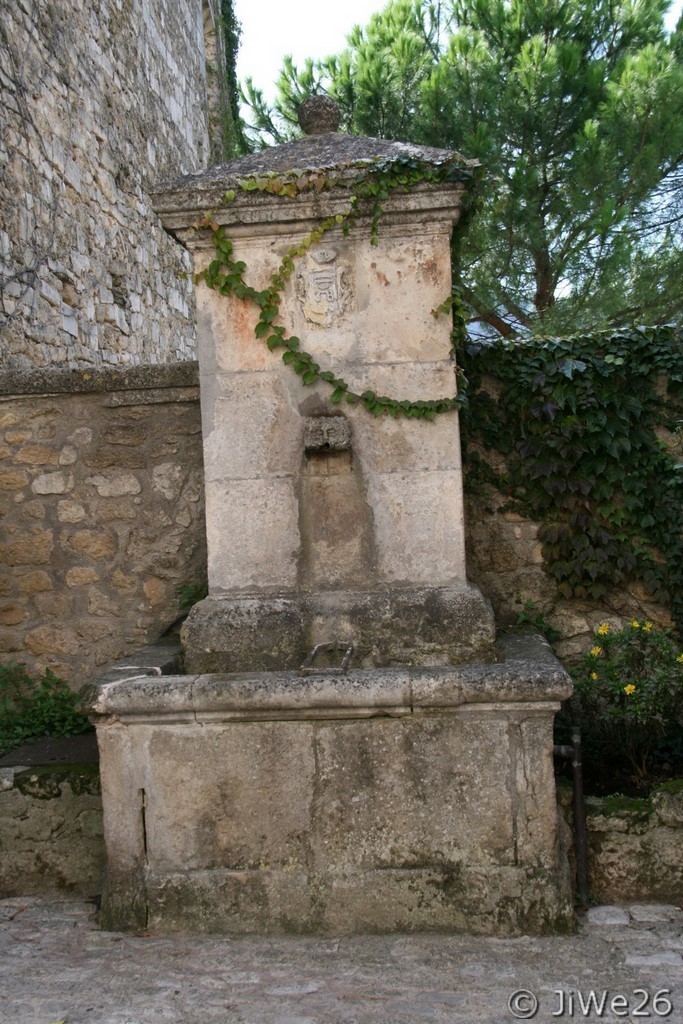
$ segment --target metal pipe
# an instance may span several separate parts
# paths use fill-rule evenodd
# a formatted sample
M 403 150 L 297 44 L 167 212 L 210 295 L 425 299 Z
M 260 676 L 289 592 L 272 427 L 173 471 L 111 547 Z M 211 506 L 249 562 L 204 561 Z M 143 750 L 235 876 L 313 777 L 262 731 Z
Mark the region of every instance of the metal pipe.
M 581 731 L 575 725 L 572 729 L 572 743 L 568 745 L 555 745 L 552 750 L 555 756 L 572 758 L 574 836 L 576 860 L 576 872 L 577 894 L 579 903 L 582 908 L 587 908 L 589 904 L 589 882 L 587 836 L 583 786 Z
M 574 814 L 577 872 L 577 891 L 580 905 L 584 908 L 588 908 L 589 894 L 588 856 L 586 822 L 583 787 L 582 754 L 581 730 L 575 726 L 572 730 L 572 744 L 574 751 L 572 762 L 574 785 Z

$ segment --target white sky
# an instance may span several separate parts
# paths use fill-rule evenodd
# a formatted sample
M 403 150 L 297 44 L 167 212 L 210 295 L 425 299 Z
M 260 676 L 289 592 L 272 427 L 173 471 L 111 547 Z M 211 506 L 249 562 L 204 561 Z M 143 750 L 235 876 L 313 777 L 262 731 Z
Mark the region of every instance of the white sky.
M 345 47 L 346 36 L 356 24 L 366 25 L 372 13 L 382 9 L 389 0 L 235 0 L 235 14 L 242 27 L 237 72 L 240 81 L 249 76 L 272 102 L 275 93 L 274 83 L 278 75 L 285 55 L 291 53 L 296 63 L 302 64 L 306 57 L 319 59 L 338 52 Z M 667 22 L 669 30 L 674 27 L 683 7 L 683 0 L 674 0 Z
M 345 47 L 346 36 L 356 24 L 364 25 L 369 21 L 371 14 L 384 8 L 389 0 L 235 0 L 233 9 L 242 29 L 236 74 L 240 80 L 251 76 L 255 85 L 263 90 L 271 101 L 275 95 L 274 83 L 281 69 L 283 57 L 289 53 L 294 57 L 295 63 L 302 64 L 307 56 L 317 60 L 336 53 Z

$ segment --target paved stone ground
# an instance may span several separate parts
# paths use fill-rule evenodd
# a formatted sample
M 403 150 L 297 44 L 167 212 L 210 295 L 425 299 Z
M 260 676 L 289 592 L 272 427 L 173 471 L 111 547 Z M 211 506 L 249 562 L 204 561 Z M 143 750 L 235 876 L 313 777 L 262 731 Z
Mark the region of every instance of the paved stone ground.
M 151 934 L 124 934 L 98 931 L 92 905 L 57 898 L 31 897 L 0 900 L 0 1024 L 331 1024 L 510 1024 L 516 1019 L 533 1019 L 541 1024 L 566 1021 L 665 1021 L 683 1024 L 683 910 L 670 905 L 591 909 L 575 936 L 503 939 L 424 935 L 373 936 L 342 939 L 286 938 L 164 937 Z M 585 1007 L 593 992 L 599 1001 L 608 993 L 603 1007 Z M 509 998 L 524 989 L 512 1007 Z

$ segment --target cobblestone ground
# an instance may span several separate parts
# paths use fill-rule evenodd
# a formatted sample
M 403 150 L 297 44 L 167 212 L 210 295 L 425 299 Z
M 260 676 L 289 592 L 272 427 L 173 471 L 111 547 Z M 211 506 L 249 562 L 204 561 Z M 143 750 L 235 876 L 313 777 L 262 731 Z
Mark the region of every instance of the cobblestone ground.
M 572 937 L 498 939 L 435 935 L 366 937 L 339 939 L 289 938 L 164 937 L 151 934 L 124 934 L 99 931 L 92 905 L 55 898 L 31 897 L 0 900 L 0 1024 L 279 1024 L 510 1024 L 517 1019 L 532 1019 L 542 1024 L 566 1021 L 665 1021 L 683 1024 L 683 910 L 671 905 L 593 908 Z

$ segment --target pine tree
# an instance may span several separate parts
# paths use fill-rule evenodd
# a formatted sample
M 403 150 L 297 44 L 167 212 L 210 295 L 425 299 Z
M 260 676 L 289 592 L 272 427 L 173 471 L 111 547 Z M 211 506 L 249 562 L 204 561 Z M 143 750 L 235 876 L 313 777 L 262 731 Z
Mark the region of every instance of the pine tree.
M 484 171 L 477 210 L 453 260 L 456 284 L 467 305 L 472 330 L 504 334 L 569 332 L 636 322 L 656 323 L 679 318 L 683 304 L 681 165 L 683 154 L 683 20 L 670 36 L 663 26 L 669 0 L 394 0 L 364 28 L 354 28 L 344 52 L 321 61 L 309 60 L 300 72 L 289 59 L 281 71 L 275 108 L 271 110 L 248 82 L 245 90 L 260 141 L 281 141 L 295 134 L 296 107 L 304 96 L 324 90 L 341 103 L 346 130 L 455 149 L 481 161 Z

